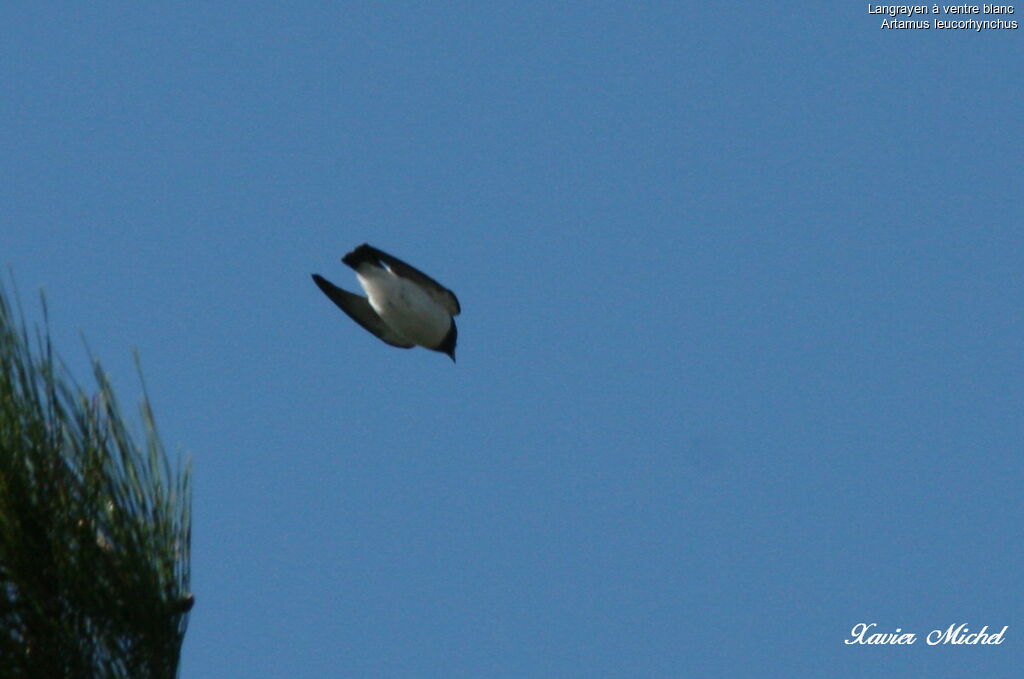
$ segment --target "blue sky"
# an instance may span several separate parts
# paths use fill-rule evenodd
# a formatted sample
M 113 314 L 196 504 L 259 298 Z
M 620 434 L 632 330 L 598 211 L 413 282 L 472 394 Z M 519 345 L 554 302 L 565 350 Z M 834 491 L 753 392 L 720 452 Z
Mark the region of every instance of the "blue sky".
M 45 288 L 57 343 L 71 366 L 85 378 L 84 334 L 126 402 L 139 395 L 130 350 L 137 347 L 166 445 L 194 464 L 193 611 L 182 664 L 184 677 L 455 677 L 1018 676 L 1022 658 L 1022 354 L 1022 57 L 1020 31 L 885 31 L 863 4 L 553 3 L 173 3 L 168 5 L 35 3 L 6 8 L 0 27 L 0 259 L 11 266 L 26 302 Z M 365 241 L 408 261 L 456 291 L 462 304 L 457 366 L 438 353 L 387 348 L 338 312 L 309 281 L 314 271 L 351 290 L 357 283 L 338 258 Z M 955 623 L 1009 629 L 1003 646 L 853 648 L 842 643 L 858 621 L 920 634 Z

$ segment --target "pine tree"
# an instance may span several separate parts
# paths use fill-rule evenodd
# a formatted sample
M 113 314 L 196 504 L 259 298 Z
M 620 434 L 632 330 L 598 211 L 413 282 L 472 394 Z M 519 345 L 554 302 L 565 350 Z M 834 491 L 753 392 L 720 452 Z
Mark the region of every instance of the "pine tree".
M 181 646 L 193 600 L 189 590 L 190 510 L 189 469 L 171 464 L 159 440 L 144 386 L 141 406 L 143 435 L 134 437 L 122 417 L 107 376 L 97 361 L 92 361 L 96 388 L 91 395 L 78 386 L 54 354 L 47 329 L 35 332 L 31 341 L 22 313 L 14 316 L 5 291 L 0 287 L 0 675 L 6 679 L 176 678 Z

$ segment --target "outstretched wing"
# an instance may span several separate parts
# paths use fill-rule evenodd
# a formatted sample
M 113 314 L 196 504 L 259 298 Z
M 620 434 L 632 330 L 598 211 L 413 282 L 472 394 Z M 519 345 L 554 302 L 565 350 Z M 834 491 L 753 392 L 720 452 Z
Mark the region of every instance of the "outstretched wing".
M 429 276 L 405 262 L 367 244 L 363 244 L 346 255 L 342 261 L 354 268 L 361 262 L 368 260 L 382 262 L 394 273 L 399 276 L 415 282 L 428 292 L 434 300 L 454 316 L 459 314 L 461 310 L 459 302 L 454 293 Z
M 323 293 L 351 318 L 364 328 L 389 345 L 402 348 L 411 348 L 415 345 L 395 333 L 378 315 L 373 309 L 366 298 L 349 292 L 338 287 L 317 274 L 313 274 L 312 278 Z

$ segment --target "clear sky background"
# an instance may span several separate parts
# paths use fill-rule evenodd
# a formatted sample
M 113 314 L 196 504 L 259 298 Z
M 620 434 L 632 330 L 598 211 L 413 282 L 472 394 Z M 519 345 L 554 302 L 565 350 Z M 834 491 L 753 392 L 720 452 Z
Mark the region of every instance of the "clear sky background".
M 885 31 L 863 3 L 298 3 L 32 3 L 6 4 L 0 22 L 0 261 L 12 267 L 24 301 L 38 318 L 37 290 L 45 288 L 59 350 L 84 382 L 87 364 L 80 333 L 110 370 L 123 402 L 139 396 L 130 350 L 137 347 L 165 443 L 194 461 L 194 609 L 184 647 L 183 677 L 1014 677 L 1024 661 L 1021 514 L 1024 366 L 1022 31 Z M 462 303 L 457 365 L 439 353 L 387 347 L 346 318 L 312 285 L 311 272 L 358 290 L 340 255 L 365 241 L 406 260 L 455 290 Z M 858 621 L 925 634 L 954 623 L 1009 629 L 1003 646 L 853 648 L 842 643 Z

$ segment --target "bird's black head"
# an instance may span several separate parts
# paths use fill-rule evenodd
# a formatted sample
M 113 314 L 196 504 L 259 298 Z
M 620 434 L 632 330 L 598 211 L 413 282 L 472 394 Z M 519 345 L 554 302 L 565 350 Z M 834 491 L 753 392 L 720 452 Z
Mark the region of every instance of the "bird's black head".
M 454 319 L 452 319 L 450 329 L 445 337 L 435 350 L 446 354 L 455 362 L 455 352 L 457 337 L 457 328 Z

